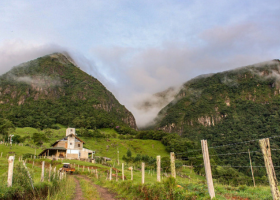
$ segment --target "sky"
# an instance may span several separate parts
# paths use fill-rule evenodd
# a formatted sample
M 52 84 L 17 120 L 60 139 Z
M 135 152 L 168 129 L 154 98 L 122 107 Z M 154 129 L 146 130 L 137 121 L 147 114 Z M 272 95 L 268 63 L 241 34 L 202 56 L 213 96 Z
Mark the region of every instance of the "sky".
M 38 57 L 55 52 L 67 51 L 84 71 L 99 79 L 116 97 L 120 103 L 124 105 L 134 114 L 138 126 L 143 126 L 152 120 L 162 107 L 158 107 L 148 110 L 140 110 L 138 104 L 147 99 L 151 99 L 153 94 L 164 90 L 172 86 L 178 87 L 190 79 L 202 74 L 215 73 L 273 59 L 279 59 L 280 51 L 280 3 L 276 0 L 225 0 L 152 0 L 66 0 L 62 1 L 48 0 L 33 1 L 29 0 L 0 0 L 0 74 L 7 72 L 11 67 Z

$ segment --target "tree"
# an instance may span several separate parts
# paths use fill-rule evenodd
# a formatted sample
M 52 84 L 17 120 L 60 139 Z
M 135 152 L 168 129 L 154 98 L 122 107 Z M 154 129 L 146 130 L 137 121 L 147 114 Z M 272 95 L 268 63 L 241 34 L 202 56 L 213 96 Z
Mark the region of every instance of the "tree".
M 130 158 L 131 158 L 132 154 L 129 148 L 127 151 L 127 157 Z
M 40 146 L 45 142 L 47 142 L 47 138 L 46 138 L 45 134 L 41 133 L 33 133 L 33 134 L 32 138 L 35 144 L 39 146 Z
M 15 126 L 14 125 L 10 120 L 2 118 L 0 118 L 0 135 L 1 133 L 4 137 L 5 136 L 14 131 L 15 130 Z
M 19 143 L 24 142 L 25 138 L 24 138 L 19 135 L 15 135 L 12 137 L 13 143 Z

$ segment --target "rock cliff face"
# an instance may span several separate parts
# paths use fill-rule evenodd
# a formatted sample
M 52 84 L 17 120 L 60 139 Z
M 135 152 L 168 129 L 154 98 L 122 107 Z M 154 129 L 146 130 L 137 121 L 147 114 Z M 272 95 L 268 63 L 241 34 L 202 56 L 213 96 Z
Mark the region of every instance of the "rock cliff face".
M 24 126 L 30 124 L 36 124 L 36 121 L 42 125 L 43 121 L 30 116 L 25 115 L 19 110 L 37 109 L 44 108 L 48 110 L 40 110 L 45 114 L 36 115 L 38 118 L 47 117 L 46 124 L 52 123 L 54 124 L 58 123 L 66 125 L 77 125 L 73 121 L 77 122 L 79 118 L 91 118 L 97 125 L 102 122 L 104 126 L 114 126 L 114 124 L 125 124 L 135 129 L 137 128 L 134 117 L 124 106 L 119 103 L 112 93 L 107 90 L 98 80 L 82 71 L 67 54 L 56 53 L 51 55 L 46 56 L 27 62 L 15 67 L 10 71 L 0 77 L 0 116 L 8 118 L 12 120 L 19 126 Z M 32 118 L 32 122 L 28 123 L 21 118 L 22 114 L 26 117 Z M 49 110 L 52 106 L 54 110 Z M 110 120 L 115 123 L 109 123 Z M 20 112 L 15 114 L 15 111 Z
M 270 104 L 274 104 L 280 100 L 279 92 L 280 84 L 280 60 L 274 60 L 272 61 L 258 64 L 245 67 L 230 71 L 198 77 L 185 83 L 182 88 L 177 94 L 174 100 L 159 112 L 157 119 L 156 128 L 159 129 L 170 132 L 177 132 L 182 135 L 187 135 L 194 130 L 201 130 L 198 127 L 210 128 L 224 122 L 224 120 L 237 120 L 253 112 L 251 109 L 255 109 L 255 106 L 266 107 Z M 241 105 L 245 104 L 251 104 L 246 109 L 240 110 Z M 280 105 L 277 104 L 277 109 L 280 109 Z

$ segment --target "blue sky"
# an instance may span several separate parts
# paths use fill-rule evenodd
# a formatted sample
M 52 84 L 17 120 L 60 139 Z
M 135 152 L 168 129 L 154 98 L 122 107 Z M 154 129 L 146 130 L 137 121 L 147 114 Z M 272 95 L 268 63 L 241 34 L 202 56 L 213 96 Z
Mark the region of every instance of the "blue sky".
M 4 73 L 13 66 L 49 53 L 66 50 L 70 53 L 83 70 L 99 79 L 135 116 L 139 125 L 143 125 L 154 117 L 160 108 L 156 108 L 147 113 L 136 108 L 137 103 L 155 93 L 163 90 L 171 86 L 178 86 L 197 75 L 223 71 L 272 59 L 279 58 L 280 48 L 280 5 L 279 1 L 273 0 L 262 1 L 256 0 L 214 0 L 210 1 L 170 0 L 156 0 L 152 1 L 142 0 L 82 0 L 78 1 L 70 0 L 59 1 L 49 0 L 32 1 L 24 0 L 1 0 L 0 5 L 0 73 Z

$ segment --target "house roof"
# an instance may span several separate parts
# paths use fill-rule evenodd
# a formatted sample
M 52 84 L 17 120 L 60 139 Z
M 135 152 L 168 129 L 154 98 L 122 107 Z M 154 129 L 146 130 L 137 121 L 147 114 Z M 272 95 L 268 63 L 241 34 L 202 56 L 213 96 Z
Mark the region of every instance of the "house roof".
M 39 155 L 39 156 L 43 154 L 49 150 L 61 150 L 59 151 L 63 150 L 61 151 L 66 151 L 67 149 L 63 147 L 54 147 L 50 148 L 47 148 L 42 151 Z
M 51 145 L 52 146 L 56 145 L 59 141 L 61 141 L 65 139 L 65 141 L 67 137 L 70 136 L 74 135 L 76 139 L 80 141 L 84 144 L 86 143 L 83 141 L 75 135 L 73 134 L 69 134 L 69 135 L 60 140 L 58 140 Z

